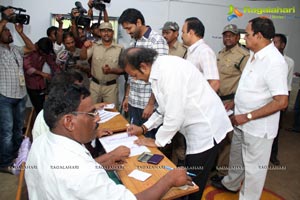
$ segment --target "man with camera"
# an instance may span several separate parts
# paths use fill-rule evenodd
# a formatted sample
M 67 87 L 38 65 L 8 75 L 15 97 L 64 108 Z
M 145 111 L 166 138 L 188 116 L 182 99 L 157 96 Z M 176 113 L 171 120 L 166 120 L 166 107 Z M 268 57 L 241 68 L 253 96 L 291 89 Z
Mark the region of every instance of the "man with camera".
M 14 158 L 16 157 L 19 148 L 22 141 L 22 131 L 25 115 L 26 91 L 23 67 L 23 55 L 32 52 L 35 48 L 34 44 L 31 41 L 23 32 L 23 25 L 18 23 L 15 24 L 15 29 L 25 43 L 25 47 L 18 47 L 11 44 L 13 41 L 12 35 L 10 31 L 5 25 L 9 22 L 13 22 L 12 20 L 16 15 L 13 9 L 8 8 L 2 11 L 2 17 L 0 21 L 0 111 L 0 171 L 14 174 L 14 168 L 12 168 Z

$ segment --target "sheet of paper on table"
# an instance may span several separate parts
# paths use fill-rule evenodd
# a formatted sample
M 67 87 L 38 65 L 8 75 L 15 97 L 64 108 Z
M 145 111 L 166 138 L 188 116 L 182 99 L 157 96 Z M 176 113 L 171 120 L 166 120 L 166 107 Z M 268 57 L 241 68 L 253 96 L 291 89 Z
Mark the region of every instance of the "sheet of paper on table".
M 115 112 L 107 111 L 103 109 L 100 110 L 98 110 L 98 112 L 100 116 L 100 123 L 104 123 L 104 122 L 108 121 L 117 115 L 121 114 L 119 112 Z
M 129 136 L 127 132 L 123 132 L 121 133 L 115 134 L 113 135 L 100 138 L 99 139 L 99 140 L 103 146 L 107 153 L 113 150 L 122 145 L 127 147 L 130 148 L 130 157 L 142 154 L 144 152 L 150 152 L 150 150 L 145 146 L 139 146 L 135 144 L 133 142 L 139 138 L 136 136 Z
M 104 109 L 114 109 L 115 108 L 115 104 L 113 103 L 109 104 L 106 104 L 104 107 Z
M 147 180 L 148 178 L 152 176 L 152 174 L 145 172 L 144 172 L 136 169 L 132 171 L 128 176 L 134 178 L 138 180 L 143 181 Z

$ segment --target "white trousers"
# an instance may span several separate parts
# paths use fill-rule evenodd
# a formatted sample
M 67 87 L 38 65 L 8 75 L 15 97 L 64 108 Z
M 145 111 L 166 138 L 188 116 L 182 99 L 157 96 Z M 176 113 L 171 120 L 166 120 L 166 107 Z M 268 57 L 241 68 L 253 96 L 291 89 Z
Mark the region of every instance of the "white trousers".
M 228 175 L 223 178 L 222 182 L 225 187 L 231 190 L 235 191 L 239 190 L 242 183 L 239 195 L 239 200 L 259 200 L 261 196 L 267 173 L 270 156 L 272 145 L 274 139 L 270 139 L 255 137 L 235 127 L 231 145 L 229 167 Z

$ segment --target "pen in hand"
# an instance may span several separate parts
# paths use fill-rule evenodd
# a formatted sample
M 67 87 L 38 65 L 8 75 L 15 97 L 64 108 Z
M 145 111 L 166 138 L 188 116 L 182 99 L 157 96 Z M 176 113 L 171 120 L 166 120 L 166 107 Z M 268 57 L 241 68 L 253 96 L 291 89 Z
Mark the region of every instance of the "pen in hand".
M 126 124 L 127 128 L 127 132 L 129 136 L 130 135 L 129 132 L 130 132 L 132 128 L 129 126 L 132 125 L 134 120 L 132 116 L 130 123 L 131 124 Z
M 133 124 L 134 118 L 132 116 L 130 124 Z
M 196 174 L 188 172 L 187 171 L 187 175 L 192 177 L 196 177 Z M 169 170 L 173 170 L 173 168 L 168 166 L 164 166 L 165 169 L 171 171 Z

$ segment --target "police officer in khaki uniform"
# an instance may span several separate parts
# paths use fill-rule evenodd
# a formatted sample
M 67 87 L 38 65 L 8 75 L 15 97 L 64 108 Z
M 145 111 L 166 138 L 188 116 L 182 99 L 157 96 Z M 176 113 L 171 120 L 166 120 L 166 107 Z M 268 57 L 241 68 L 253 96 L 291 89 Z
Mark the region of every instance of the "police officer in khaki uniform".
M 187 47 L 178 41 L 179 32 L 179 27 L 177 23 L 168 21 L 168 22 L 165 23 L 162 29 L 162 36 L 164 37 L 168 44 L 169 48 L 169 55 L 173 55 L 178 56 L 184 58 L 186 57 L 187 49 Z
M 101 40 L 94 43 L 90 41 L 86 41 L 81 51 L 80 59 L 87 59 L 91 58 L 91 70 L 92 80 L 90 86 L 91 97 L 95 103 L 102 102 L 114 103 L 117 108 L 118 106 L 118 88 L 117 79 L 119 75 L 123 73 L 123 70 L 119 68 L 118 62 L 119 56 L 124 47 L 113 43 L 113 37 L 114 33 L 111 22 L 102 22 L 99 27 L 100 31 Z
M 225 26 L 222 33 L 223 37 L 223 43 L 225 47 L 218 53 L 217 59 L 217 63 L 220 79 L 220 87 L 218 91 L 218 94 L 223 102 L 226 110 L 233 110 L 234 106 L 233 102 L 235 93 L 237 88 L 240 77 L 245 66 L 249 58 L 249 52 L 246 48 L 242 47 L 239 43 L 240 36 L 237 26 L 233 24 L 228 24 L 230 25 Z M 220 146 L 220 152 L 218 158 L 217 168 L 218 174 L 211 179 L 217 179 L 227 174 L 227 170 L 229 162 L 230 145 L 232 136 L 232 133 L 228 133 L 227 137 L 223 140 Z

